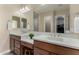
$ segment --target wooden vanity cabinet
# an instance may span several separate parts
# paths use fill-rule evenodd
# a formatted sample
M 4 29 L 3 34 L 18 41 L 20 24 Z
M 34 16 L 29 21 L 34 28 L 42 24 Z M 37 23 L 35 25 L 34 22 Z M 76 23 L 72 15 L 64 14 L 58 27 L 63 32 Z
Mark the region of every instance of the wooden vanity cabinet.
M 10 35 L 10 46 L 11 52 L 12 52 L 18 55 L 34 55 L 32 54 L 37 55 L 79 55 L 79 50 L 77 49 L 70 48 L 62 46 L 56 45 L 57 44 L 52 44 L 40 41 L 34 40 L 34 44 L 31 44 L 27 42 L 23 41 L 21 41 L 21 37 L 20 36 Z
M 19 55 L 21 54 L 21 49 L 20 51 L 21 45 L 21 37 L 20 36 L 10 35 L 10 49 L 12 53 Z
M 50 44 L 49 46 L 48 43 L 43 42 L 34 40 L 34 55 L 57 55 L 57 54 L 50 51 L 49 52 L 50 48 Z
M 78 49 L 74 49 L 66 47 L 53 44 L 48 43 L 35 40 L 34 43 L 34 54 L 37 55 L 42 55 L 40 54 L 49 55 L 79 55 L 79 50 Z
M 19 55 L 33 55 L 34 51 L 33 53 L 33 44 L 27 43 L 28 42 L 21 41 L 21 37 L 20 36 L 10 35 L 10 49 L 12 53 Z

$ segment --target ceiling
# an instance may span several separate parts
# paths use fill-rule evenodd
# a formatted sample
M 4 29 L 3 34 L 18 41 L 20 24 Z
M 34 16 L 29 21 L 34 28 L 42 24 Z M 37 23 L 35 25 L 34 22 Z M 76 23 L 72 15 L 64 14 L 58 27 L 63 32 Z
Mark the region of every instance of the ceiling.
M 36 12 L 39 13 L 50 11 L 55 10 L 68 9 L 69 7 L 69 5 L 67 4 L 44 4 L 46 5 L 38 4 L 2 4 L 4 5 L 0 5 L 1 6 L 5 7 L 4 8 L 4 10 L 6 10 L 12 12 L 18 11 L 19 9 L 24 7 L 25 6 L 26 6 L 31 9 L 31 10 Z
M 69 9 L 69 4 L 44 4 L 46 5 L 38 4 L 27 4 L 29 5 L 25 5 L 27 6 L 32 10 L 39 13 L 50 11 L 55 10 L 60 10 L 65 9 Z

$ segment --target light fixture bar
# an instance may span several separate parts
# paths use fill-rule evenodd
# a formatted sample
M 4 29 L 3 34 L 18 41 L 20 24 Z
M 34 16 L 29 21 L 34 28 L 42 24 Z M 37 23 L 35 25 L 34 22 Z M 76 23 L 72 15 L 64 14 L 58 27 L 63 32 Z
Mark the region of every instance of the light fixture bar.
M 20 13 L 24 13 L 30 11 L 30 10 L 26 5 L 23 9 L 22 7 L 18 12 Z

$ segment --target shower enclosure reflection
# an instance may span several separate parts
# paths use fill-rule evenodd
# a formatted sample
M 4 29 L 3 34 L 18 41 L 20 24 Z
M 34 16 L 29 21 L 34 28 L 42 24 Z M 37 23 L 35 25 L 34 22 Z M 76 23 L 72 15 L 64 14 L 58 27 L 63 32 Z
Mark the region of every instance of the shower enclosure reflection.
M 64 33 L 64 27 L 65 29 L 64 25 L 65 21 L 64 23 L 64 17 L 62 16 L 57 16 L 56 21 L 56 32 L 59 33 Z

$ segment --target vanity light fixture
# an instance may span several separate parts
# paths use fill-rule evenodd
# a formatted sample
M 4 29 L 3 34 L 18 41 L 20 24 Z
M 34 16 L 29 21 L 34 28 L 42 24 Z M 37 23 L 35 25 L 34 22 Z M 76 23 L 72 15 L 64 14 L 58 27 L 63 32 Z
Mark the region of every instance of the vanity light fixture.
M 32 9 L 30 9 L 26 6 L 22 8 L 16 12 L 16 13 L 20 14 L 25 13 L 31 10 Z
M 18 11 L 22 12 L 20 13 L 24 13 L 30 11 L 30 9 L 26 6 Z

